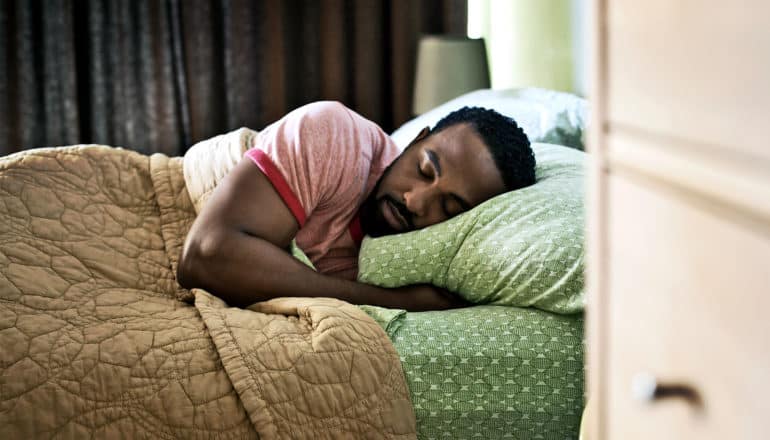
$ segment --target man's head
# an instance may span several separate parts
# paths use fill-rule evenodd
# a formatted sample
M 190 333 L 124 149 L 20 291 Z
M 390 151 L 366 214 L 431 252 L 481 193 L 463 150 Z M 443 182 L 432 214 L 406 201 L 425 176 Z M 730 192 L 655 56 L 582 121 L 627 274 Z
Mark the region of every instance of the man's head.
M 397 159 L 385 171 L 372 192 L 361 207 L 361 224 L 365 233 L 375 237 L 418 229 L 440 222 L 470 209 L 496 195 L 532 184 L 535 180 L 535 160 L 527 137 L 515 121 L 492 110 L 474 107 L 465 107 L 446 116 L 431 130 L 424 128 Z

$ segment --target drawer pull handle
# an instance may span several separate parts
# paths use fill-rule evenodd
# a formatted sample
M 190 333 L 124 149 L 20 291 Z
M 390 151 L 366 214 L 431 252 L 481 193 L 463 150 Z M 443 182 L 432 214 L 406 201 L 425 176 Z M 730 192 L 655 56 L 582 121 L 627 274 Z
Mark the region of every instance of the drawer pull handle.
M 635 399 L 642 402 L 651 403 L 660 400 L 670 398 L 677 398 L 682 399 L 695 406 L 701 406 L 701 398 L 698 392 L 692 387 L 686 384 L 662 383 L 653 375 L 648 373 L 637 373 L 632 380 L 632 392 Z

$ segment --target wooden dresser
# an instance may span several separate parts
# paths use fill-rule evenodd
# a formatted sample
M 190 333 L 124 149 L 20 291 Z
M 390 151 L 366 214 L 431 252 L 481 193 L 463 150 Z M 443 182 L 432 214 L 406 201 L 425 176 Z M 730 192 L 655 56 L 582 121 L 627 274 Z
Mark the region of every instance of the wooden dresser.
M 588 437 L 592 440 L 673 439 L 770 439 L 770 0 L 595 0 L 593 4 L 594 32 L 593 111 L 589 143 L 592 154 L 589 217 L 588 379 L 589 389 Z

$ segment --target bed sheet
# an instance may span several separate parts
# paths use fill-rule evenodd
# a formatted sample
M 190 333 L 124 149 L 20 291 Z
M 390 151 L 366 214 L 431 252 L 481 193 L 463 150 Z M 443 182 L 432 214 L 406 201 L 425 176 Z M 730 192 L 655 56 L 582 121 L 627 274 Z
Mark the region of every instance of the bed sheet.
M 558 315 L 533 309 L 496 306 L 475 306 L 468 308 L 445 311 L 412 313 L 366 310 L 385 327 L 400 356 L 415 410 L 419 439 L 457 438 L 577 439 L 584 397 L 583 372 L 583 315 Z

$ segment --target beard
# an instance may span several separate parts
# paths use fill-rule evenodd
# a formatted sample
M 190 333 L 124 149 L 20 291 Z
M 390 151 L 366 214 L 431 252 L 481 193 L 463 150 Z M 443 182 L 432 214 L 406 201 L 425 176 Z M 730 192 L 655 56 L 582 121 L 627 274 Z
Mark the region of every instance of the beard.
M 384 174 L 378 181 L 371 193 L 367 197 L 361 206 L 359 213 L 360 222 L 363 233 L 374 238 L 392 234 L 397 232 L 390 226 L 384 218 L 380 209 L 379 210 L 380 200 L 376 196 L 385 174 Z
M 388 194 L 377 198 L 381 183 L 390 172 L 392 168 L 400 158 L 400 156 L 388 166 L 378 180 L 375 186 L 362 204 L 359 211 L 359 219 L 363 233 L 374 238 L 401 232 L 394 229 L 390 225 L 385 219 L 380 208 L 381 202 L 385 199 L 392 199 Z
M 379 237 L 393 233 L 388 225 L 379 213 L 377 207 L 377 201 L 371 194 L 363 203 L 360 209 L 360 217 L 361 228 L 364 234 L 374 238 Z
M 409 144 L 393 162 L 387 166 L 372 190 L 362 204 L 359 210 L 359 219 L 363 233 L 374 238 L 405 232 L 415 229 L 413 215 L 401 201 L 396 200 L 388 194 L 377 197 L 381 185 L 384 180 L 390 173 L 397 162 L 403 158 L 405 153 L 413 147 L 421 138 L 419 136 Z M 396 230 L 388 223 L 384 217 L 381 209 L 381 205 L 386 199 L 397 209 L 408 224 L 407 231 Z

